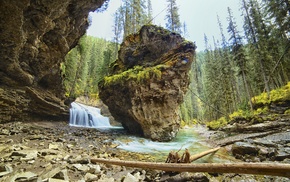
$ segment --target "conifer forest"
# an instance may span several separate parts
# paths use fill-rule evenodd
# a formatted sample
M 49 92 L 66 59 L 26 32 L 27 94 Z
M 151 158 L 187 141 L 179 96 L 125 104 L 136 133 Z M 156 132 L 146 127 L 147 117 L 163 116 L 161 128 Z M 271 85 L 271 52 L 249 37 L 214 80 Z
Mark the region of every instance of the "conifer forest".
M 212 35 L 204 35 L 205 50 L 198 51 L 192 65 L 191 72 L 191 82 L 190 87 L 180 108 L 180 115 L 184 124 L 190 124 L 203 123 L 228 117 L 233 112 L 250 112 L 255 109 L 255 105 L 263 99 L 275 99 L 275 94 L 271 94 L 273 90 L 283 87 L 289 82 L 290 74 L 290 0 L 239 0 L 241 17 L 243 16 L 243 27 L 238 27 L 231 8 L 227 8 L 227 25 L 222 25 L 219 16 L 216 17 L 216 25 L 220 31 L 220 37 L 212 37 Z M 119 46 L 123 39 L 130 34 L 135 33 L 144 25 L 153 23 L 152 5 L 150 0 L 123 0 L 122 4 L 114 14 L 114 25 L 112 29 L 114 36 L 111 40 L 107 40 L 86 35 L 81 38 L 76 47 L 66 55 L 66 61 L 61 65 L 66 93 L 70 97 L 87 96 L 98 99 L 98 82 L 107 75 L 111 63 L 117 59 Z M 180 34 L 186 38 L 186 23 L 180 20 L 176 0 L 167 0 L 166 15 L 165 19 L 167 29 Z M 265 97 L 254 97 L 260 95 L 261 93 Z M 214 40 L 212 45 L 209 40 Z

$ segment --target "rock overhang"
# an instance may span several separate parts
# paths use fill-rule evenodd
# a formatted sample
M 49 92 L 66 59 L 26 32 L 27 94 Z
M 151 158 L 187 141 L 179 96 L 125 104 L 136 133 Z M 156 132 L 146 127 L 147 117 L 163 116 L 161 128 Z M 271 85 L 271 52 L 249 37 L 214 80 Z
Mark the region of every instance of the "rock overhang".
M 109 76 L 105 77 L 99 84 L 100 92 L 100 97 L 109 108 L 115 119 L 121 122 L 124 127 L 132 133 L 141 135 L 152 140 L 164 141 L 168 141 L 174 138 L 180 126 L 180 119 L 178 113 L 178 106 L 182 103 L 184 94 L 186 93 L 190 81 L 188 73 L 195 54 L 195 50 L 196 46 L 191 42 L 187 41 L 178 34 L 169 31 L 160 27 L 152 25 L 147 25 L 142 27 L 139 32 L 128 36 L 121 45 L 119 52 L 118 59 L 112 65 L 112 69 Z
M 56 120 L 68 119 L 68 107 L 64 103 L 65 98 L 60 67 L 60 63 L 64 61 L 64 58 L 68 51 L 76 45 L 80 37 L 85 34 L 87 27 L 89 26 L 88 17 L 89 12 L 99 9 L 108 0 L 58 0 L 54 1 L 44 0 L 38 1 L 25 0 L 21 1 L 0 1 L 0 101 L 0 122 L 19 121 L 30 120 L 41 117 L 47 119 L 52 118 Z

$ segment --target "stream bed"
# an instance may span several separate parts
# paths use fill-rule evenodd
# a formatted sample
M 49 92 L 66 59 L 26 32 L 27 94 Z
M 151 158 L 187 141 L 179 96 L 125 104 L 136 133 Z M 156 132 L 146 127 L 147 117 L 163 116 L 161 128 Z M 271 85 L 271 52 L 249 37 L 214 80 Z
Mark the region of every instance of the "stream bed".
M 114 141 L 118 146 L 117 148 L 125 151 L 134 152 L 141 154 L 146 154 L 150 155 L 155 158 L 156 162 L 165 162 L 166 159 L 170 151 L 179 151 L 179 154 L 181 157 L 186 148 L 188 149 L 191 155 L 197 154 L 213 148 L 206 144 L 205 138 L 198 133 L 195 128 L 187 128 L 185 129 L 181 129 L 178 134 L 176 138 L 169 142 L 158 142 L 143 138 L 135 136 L 129 135 L 121 135 Z M 221 148 L 218 152 L 205 156 L 195 161 L 197 163 L 215 163 L 230 162 L 235 161 L 235 158 L 230 155 L 225 149 Z
M 86 127 L 91 128 L 96 128 L 101 131 L 105 132 L 118 133 L 118 135 L 114 142 L 118 149 L 125 151 L 132 152 L 140 154 L 146 154 L 151 156 L 158 162 L 162 162 L 166 161 L 168 154 L 172 151 L 178 152 L 181 157 L 183 153 L 187 148 L 191 155 L 197 154 L 212 148 L 206 141 L 206 138 L 200 135 L 196 127 L 191 128 L 189 127 L 182 129 L 179 131 L 176 138 L 169 142 L 158 142 L 143 138 L 127 134 L 127 132 L 121 127 L 111 126 L 109 122 L 109 118 L 105 117 L 101 115 L 100 109 L 75 102 L 71 104 L 70 115 L 70 126 Z M 206 162 L 213 163 L 230 162 L 236 160 L 222 147 L 218 152 L 205 156 L 195 161 L 195 162 L 204 163 Z

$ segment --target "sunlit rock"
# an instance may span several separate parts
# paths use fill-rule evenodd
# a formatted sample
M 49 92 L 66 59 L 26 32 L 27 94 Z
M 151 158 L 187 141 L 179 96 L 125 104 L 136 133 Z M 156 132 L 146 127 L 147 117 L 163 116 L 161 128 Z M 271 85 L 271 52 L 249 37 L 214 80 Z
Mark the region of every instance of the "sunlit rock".
M 12 169 L 11 165 L 2 165 L 1 163 L 0 168 L 0 179 L 3 175 L 4 176 L 12 172 L 13 172 L 13 167 Z
M 86 173 L 84 179 L 85 177 L 85 181 L 97 181 L 98 180 L 98 176 L 94 174 L 88 173 Z
M 121 45 L 118 55 L 117 61 L 111 65 L 111 69 L 110 76 L 104 78 L 99 85 L 100 93 L 99 95 L 103 102 L 108 106 L 110 111 L 116 120 L 122 123 L 124 128 L 135 134 L 144 136 L 153 140 L 164 141 L 169 141 L 175 137 L 180 127 L 180 120 L 178 112 L 178 108 L 181 103 L 190 83 L 189 72 L 195 53 L 195 45 L 191 42 L 187 41 L 178 34 L 153 25 L 146 25 L 136 34 L 129 35 Z

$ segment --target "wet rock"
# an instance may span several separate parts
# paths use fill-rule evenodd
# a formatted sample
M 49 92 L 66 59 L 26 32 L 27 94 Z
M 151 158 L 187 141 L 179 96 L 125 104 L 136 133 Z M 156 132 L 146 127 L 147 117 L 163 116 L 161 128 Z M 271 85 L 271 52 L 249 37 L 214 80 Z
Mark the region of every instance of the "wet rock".
M 253 140 L 253 143 L 261 145 L 268 147 L 277 147 L 277 144 L 276 144 L 269 140 L 264 138 L 260 138 Z
M 277 152 L 276 157 L 275 155 L 275 160 L 280 161 L 282 161 L 286 159 L 290 159 L 290 148 L 288 147 L 286 148 L 280 148 Z
M 289 143 L 290 143 L 290 131 L 285 131 L 287 132 L 282 132 L 270 135 L 267 136 L 262 139 L 265 139 L 277 144 L 281 144 L 283 145 Z
M 258 154 L 259 148 L 257 146 L 244 142 L 237 142 L 233 144 L 232 148 L 232 152 L 234 156 L 238 155 L 242 155 L 242 156 L 247 154 L 249 155 L 256 156 Z

